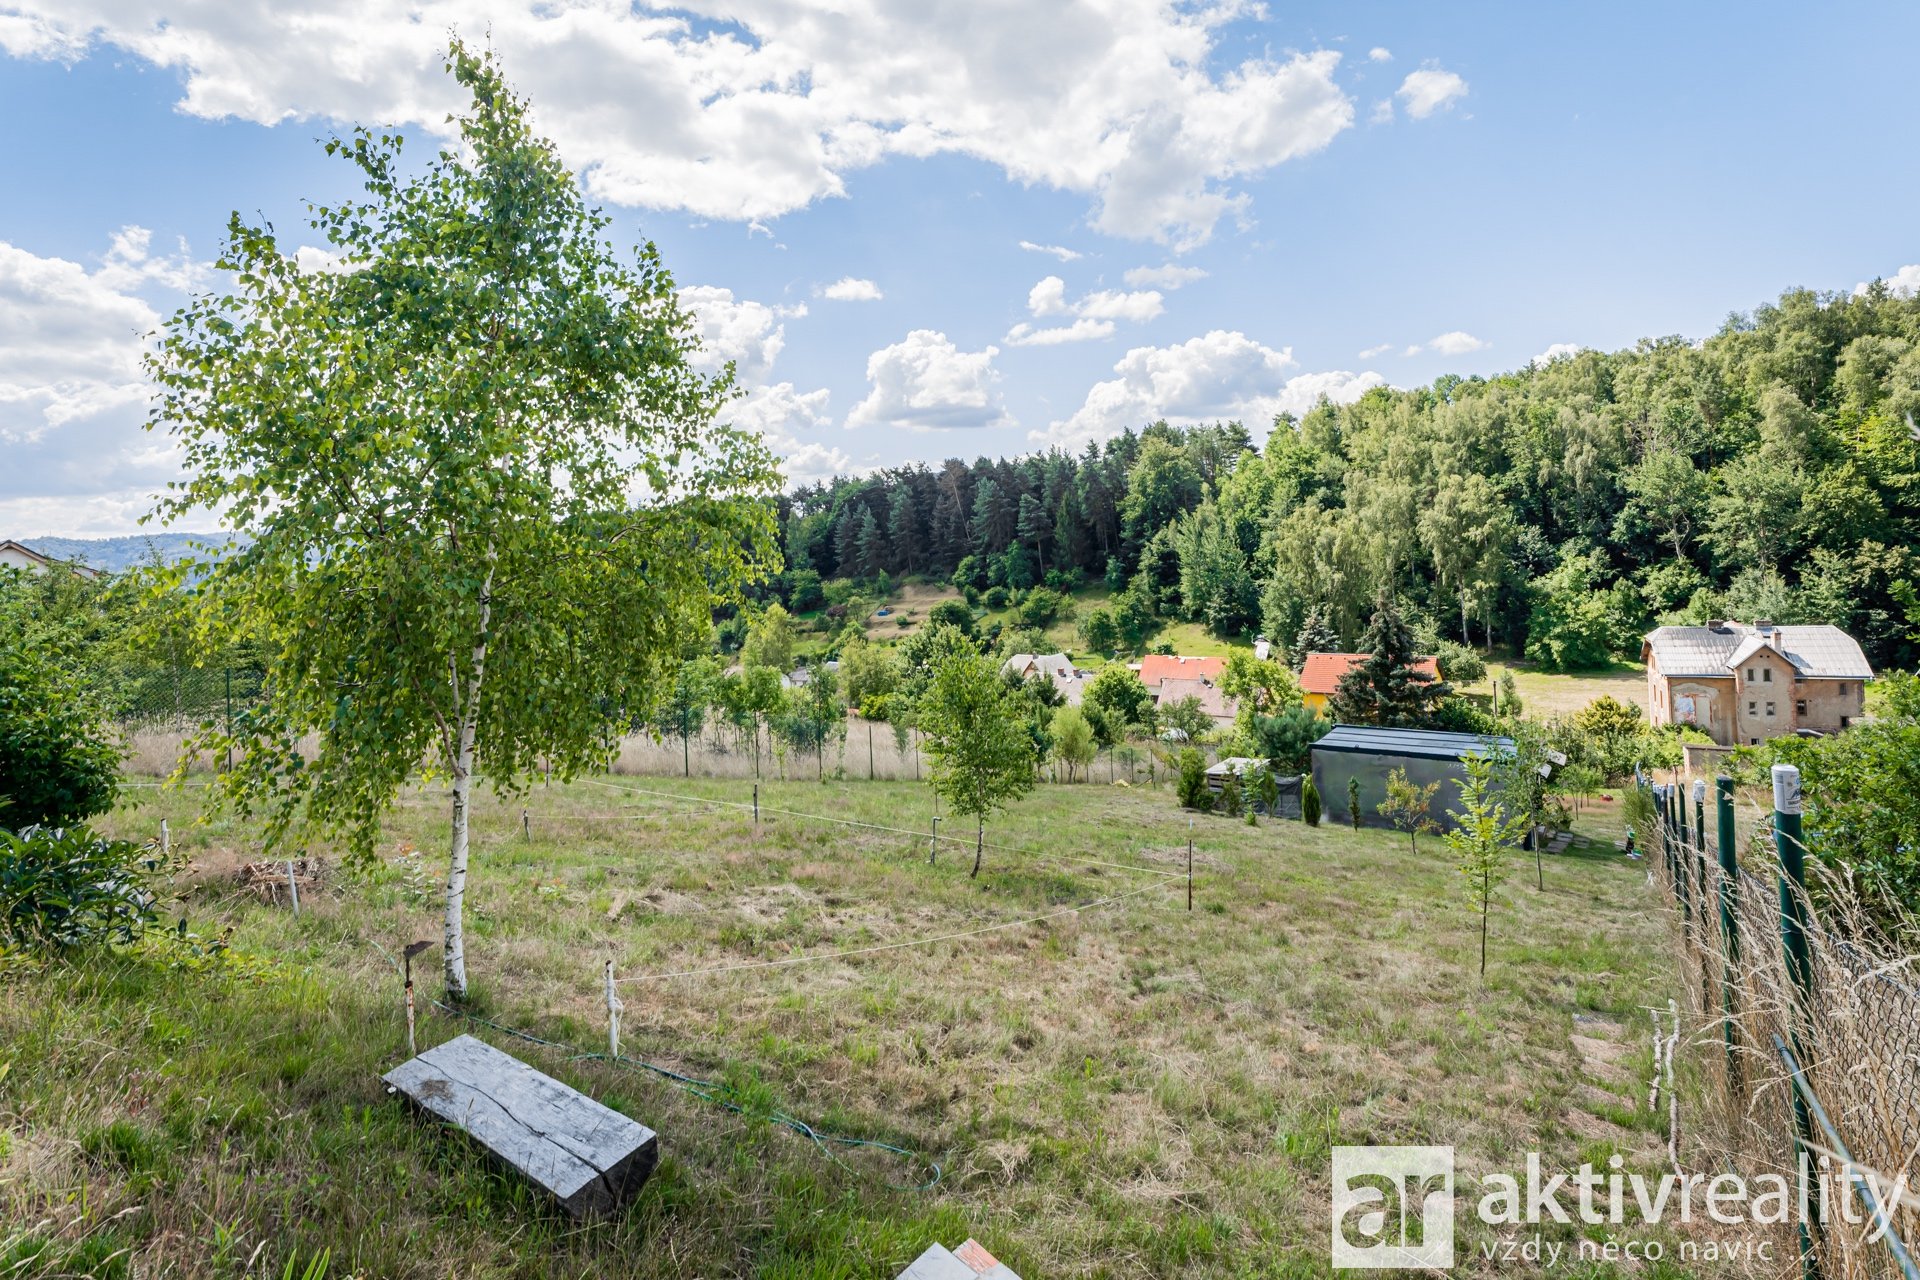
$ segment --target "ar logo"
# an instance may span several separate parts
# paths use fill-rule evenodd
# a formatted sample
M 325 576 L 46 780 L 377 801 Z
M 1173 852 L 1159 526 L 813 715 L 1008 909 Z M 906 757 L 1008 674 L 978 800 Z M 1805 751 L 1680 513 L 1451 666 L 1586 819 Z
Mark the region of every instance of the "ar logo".
M 1453 1149 L 1449 1146 L 1344 1146 L 1332 1148 L 1332 1263 L 1333 1267 L 1444 1269 L 1454 1264 Z

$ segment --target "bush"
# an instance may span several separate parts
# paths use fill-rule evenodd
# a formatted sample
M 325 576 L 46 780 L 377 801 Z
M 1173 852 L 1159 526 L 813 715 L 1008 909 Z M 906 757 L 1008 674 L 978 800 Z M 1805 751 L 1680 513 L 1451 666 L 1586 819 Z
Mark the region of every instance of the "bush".
M 1003 586 L 996 585 L 988 588 L 982 598 L 984 604 L 990 610 L 999 610 L 1004 609 L 1008 606 L 1011 596 L 1007 588 Z
M 1466 645 L 1449 641 L 1441 641 L 1435 648 L 1442 679 L 1456 686 L 1476 683 L 1485 677 L 1487 670 L 1485 662 L 1478 652 Z
M 23 645 L 0 648 L 0 822 L 11 828 L 68 825 L 112 807 L 118 788 L 119 749 L 107 736 L 102 719 L 90 702 Z
M 1243 804 L 1241 786 L 1236 774 L 1229 773 L 1223 783 L 1215 808 L 1228 816 L 1235 817 L 1241 816 Z
M 929 626 L 951 626 L 970 638 L 975 635 L 975 622 L 971 608 L 961 600 L 945 599 L 935 604 L 929 611 L 927 620 Z
M 1360 802 L 1360 785 L 1357 777 L 1349 777 L 1347 791 L 1351 826 L 1358 831 L 1362 824 L 1362 816 Z
M 1213 798 L 1207 786 L 1205 759 L 1198 750 L 1188 748 L 1181 751 L 1178 758 L 1179 774 L 1177 786 L 1177 797 L 1182 807 L 1208 813 L 1213 807 Z
M 1302 792 L 1302 819 L 1308 826 L 1317 827 L 1320 823 L 1322 812 L 1322 803 L 1317 789 L 1311 779 L 1303 779 Z
M 97 943 L 132 943 L 154 919 L 153 896 L 144 882 L 157 868 L 157 862 L 140 844 L 101 837 L 84 826 L 67 828 L 30 827 L 17 834 L 0 831 L 0 940 L 13 945 L 62 949 Z

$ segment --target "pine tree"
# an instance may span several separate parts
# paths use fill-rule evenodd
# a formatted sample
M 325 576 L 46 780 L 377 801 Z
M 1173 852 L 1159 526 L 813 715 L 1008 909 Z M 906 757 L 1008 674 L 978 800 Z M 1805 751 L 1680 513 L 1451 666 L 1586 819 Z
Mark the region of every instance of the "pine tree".
M 1430 724 L 1439 703 L 1451 693 L 1451 687 L 1417 668 L 1413 636 L 1389 593 L 1382 591 L 1363 641 L 1367 657 L 1344 674 L 1330 701 L 1335 720 L 1347 723 L 1417 727 Z
M 903 486 L 895 491 L 890 500 L 888 523 L 892 565 L 907 573 L 915 572 L 919 562 L 919 521 L 913 491 Z

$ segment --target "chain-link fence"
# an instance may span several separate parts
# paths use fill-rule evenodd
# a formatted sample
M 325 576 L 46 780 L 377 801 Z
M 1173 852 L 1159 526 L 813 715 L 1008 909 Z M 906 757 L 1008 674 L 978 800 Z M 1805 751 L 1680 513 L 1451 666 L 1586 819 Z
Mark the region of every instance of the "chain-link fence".
M 1693 1140 L 1746 1175 L 1779 1174 L 1809 1211 L 1779 1225 L 1773 1253 L 1783 1273 L 1836 1277 L 1916 1277 L 1904 1243 L 1920 1237 L 1920 1207 L 1904 1189 L 1920 1180 L 1920 993 L 1907 974 L 1910 958 L 1867 918 L 1853 889 L 1806 860 L 1796 825 L 1753 808 L 1742 832 L 1729 787 L 1723 782 L 1725 800 L 1712 811 L 1673 788 L 1653 787 L 1656 813 L 1649 853 L 1653 875 L 1672 900 L 1683 984 L 1717 1113 Z M 1886 1205 L 1886 1223 L 1875 1222 L 1874 1203 Z

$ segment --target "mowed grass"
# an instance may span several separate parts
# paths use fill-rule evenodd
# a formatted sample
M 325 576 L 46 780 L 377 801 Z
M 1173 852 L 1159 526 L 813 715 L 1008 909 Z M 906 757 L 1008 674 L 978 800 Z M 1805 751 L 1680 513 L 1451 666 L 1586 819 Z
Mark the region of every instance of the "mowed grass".
M 806 820 L 776 809 L 926 831 L 929 792 L 909 783 L 761 783 L 762 814 L 640 793 L 747 802 L 744 782 L 618 778 L 479 805 L 469 912 L 469 959 L 480 1013 L 572 1048 L 542 1047 L 434 1012 L 439 950 L 422 957 L 422 1047 L 469 1029 L 659 1131 L 662 1163 L 632 1208 L 604 1223 L 570 1224 L 451 1131 L 416 1118 L 376 1078 L 406 1056 L 396 955 L 408 940 L 439 938 L 438 883 L 448 820 L 440 793 L 410 794 L 393 818 L 378 866 L 304 894 L 300 918 L 237 887 L 234 872 L 259 851 L 246 825 L 199 818 L 200 791 L 143 791 L 104 825 L 144 837 L 165 818 L 191 864 L 167 909 L 251 959 L 221 968 L 179 963 L 177 947 L 16 970 L 0 981 L 0 1179 L 8 1224 L 0 1275 L 271 1276 L 331 1250 L 331 1276 L 892 1276 L 931 1242 L 977 1237 L 1024 1276 L 1269 1276 L 1325 1273 L 1331 1145 L 1452 1143 L 1465 1178 L 1520 1166 L 1529 1147 L 1569 1164 L 1621 1149 L 1657 1168 L 1660 1153 L 1630 1095 L 1602 1089 L 1570 1037 L 1611 1022 L 1636 1029 L 1672 989 L 1666 932 L 1640 867 L 1587 843 L 1546 861 L 1544 892 L 1521 853 L 1495 916 L 1487 982 L 1477 977 L 1477 938 L 1444 844 L 1385 833 L 1200 817 L 1194 824 L 1194 911 L 1185 905 L 1187 819 L 1165 790 L 1046 786 L 993 824 L 983 874 L 970 880 L 971 830 L 929 865 L 927 837 Z M 728 1110 L 653 1073 L 579 1056 L 606 1049 L 602 964 L 610 956 L 624 978 L 623 1052 L 719 1086 Z M 1025 919 L 1125 894 L 1106 906 L 970 938 L 836 959 L 833 953 Z M 918 1156 L 814 1142 L 766 1119 L 777 1110 L 834 1135 L 892 1143 Z M 639 981 L 682 970 L 825 955 L 786 967 Z

